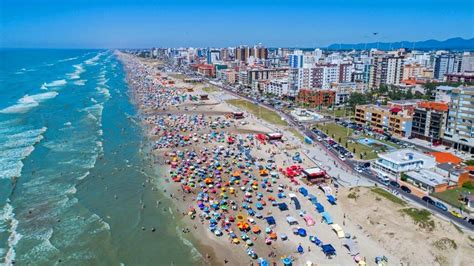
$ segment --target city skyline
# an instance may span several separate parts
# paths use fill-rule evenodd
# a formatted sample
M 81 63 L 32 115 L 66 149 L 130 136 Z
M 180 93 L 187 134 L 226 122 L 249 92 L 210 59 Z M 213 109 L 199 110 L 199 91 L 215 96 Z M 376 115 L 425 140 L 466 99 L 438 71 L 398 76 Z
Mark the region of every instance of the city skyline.
M 473 4 L 470 0 L 459 0 L 455 3 L 442 0 L 430 1 L 392 1 L 381 3 L 374 1 L 365 1 L 362 5 L 357 1 L 247 1 L 220 2 L 212 1 L 160 1 L 152 3 L 148 1 L 115 1 L 103 0 L 92 3 L 80 0 L 64 3 L 60 1 L 27 1 L 20 4 L 15 1 L 2 1 L 1 30 L 3 36 L 0 40 L 0 47 L 41 48 L 140 48 L 157 46 L 164 47 L 192 46 L 197 47 L 223 47 L 262 43 L 268 47 L 325 47 L 334 43 L 359 43 L 409 41 L 421 41 L 430 39 L 445 40 L 453 37 L 472 38 L 474 34 L 474 18 L 471 11 Z

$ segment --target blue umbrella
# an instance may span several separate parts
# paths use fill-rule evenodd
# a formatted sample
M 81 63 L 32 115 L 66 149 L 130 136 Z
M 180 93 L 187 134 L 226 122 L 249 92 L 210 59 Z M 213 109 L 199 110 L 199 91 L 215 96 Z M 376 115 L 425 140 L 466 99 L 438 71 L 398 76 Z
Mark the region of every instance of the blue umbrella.
M 297 252 L 301 254 L 304 253 L 304 250 L 302 246 L 300 244 L 297 249 Z

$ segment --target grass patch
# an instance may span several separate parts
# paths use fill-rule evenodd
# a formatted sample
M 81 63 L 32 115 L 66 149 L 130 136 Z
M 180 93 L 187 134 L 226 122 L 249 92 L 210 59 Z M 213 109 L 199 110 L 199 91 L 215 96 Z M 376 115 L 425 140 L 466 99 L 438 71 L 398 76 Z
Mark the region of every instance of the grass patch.
M 202 88 L 203 91 L 209 93 L 217 92 L 220 91 L 217 87 L 213 86 L 210 86 Z
M 457 188 L 453 189 L 450 189 L 443 192 L 433 193 L 432 192 L 432 196 L 433 196 L 459 209 L 459 208 L 463 208 L 463 211 L 469 212 L 469 210 L 467 210 L 462 202 L 458 201 L 459 196 L 463 193 L 467 193 L 474 194 L 474 189 L 462 188 Z
M 354 115 L 354 111 L 349 107 L 343 108 L 345 107 L 337 107 L 333 110 L 329 109 L 323 109 L 319 112 L 326 114 L 326 115 L 330 115 L 336 117 L 350 117 Z
M 354 129 L 346 128 L 335 123 L 327 123 L 325 124 L 317 124 L 316 127 L 320 130 L 325 133 L 330 137 L 353 153 L 354 153 L 355 157 L 361 159 L 369 160 L 377 158 L 377 154 L 371 147 L 355 142 L 349 140 L 350 136 L 354 133 Z
M 457 245 L 455 241 L 446 237 L 445 237 L 433 242 L 433 246 L 440 250 L 455 249 L 457 249 Z
M 305 139 L 304 135 L 300 133 L 297 129 L 293 128 L 289 128 L 288 131 L 289 131 L 294 135 L 302 142 L 304 142 L 304 137 Z
M 431 213 L 428 211 L 424 209 L 410 208 L 406 208 L 399 211 L 407 215 L 413 219 L 414 223 L 418 225 L 421 228 L 426 229 L 430 231 L 434 229 L 435 227 L 435 223 L 431 218 Z
M 404 206 L 406 205 L 406 202 L 399 198 L 387 191 L 381 188 L 372 188 L 371 191 L 381 196 L 394 203 L 399 205 Z
M 225 101 L 228 102 L 228 103 L 242 109 L 246 110 L 256 116 L 272 124 L 283 126 L 287 126 L 288 125 L 286 121 L 281 119 L 280 115 L 279 115 L 275 112 L 248 101 L 241 99 L 231 99 Z

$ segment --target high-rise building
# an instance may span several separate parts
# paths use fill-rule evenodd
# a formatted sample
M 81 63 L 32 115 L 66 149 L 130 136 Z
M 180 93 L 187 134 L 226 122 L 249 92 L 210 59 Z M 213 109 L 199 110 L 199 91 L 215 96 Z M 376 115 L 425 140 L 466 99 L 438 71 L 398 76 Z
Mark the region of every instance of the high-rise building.
M 243 62 L 247 62 L 248 59 L 250 55 L 250 50 L 248 46 L 240 46 L 238 47 L 237 47 L 235 52 L 236 58 L 236 60 Z
M 421 102 L 417 102 L 418 106 L 414 110 L 412 127 L 411 136 L 417 138 L 427 140 L 432 142 L 441 140 L 444 135 L 445 128 L 448 114 L 448 104 L 443 102 L 432 102 L 425 101 Z
M 461 73 L 468 72 L 474 72 L 474 53 L 472 52 L 465 52 L 464 54 L 463 52 L 461 67 L 460 71 Z
M 459 87 L 453 89 L 451 93 L 451 101 L 447 125 L 444 137 L 445 142 L 457 149 L 469 152 L 474 155 L 474 87 Z
M 441 55 L 436 55 L 434 59 L 434 78 L 438 80 L 442 80 L 444 79 L 444 75 L 447 74 L 457 72 L 456 70 L 456 66 L 455 62 L 457 57 L 453 54 L 439 54 Z
M 267 59 L 268 57 L 268 49 L 260 44 L 255 46 L 254 46 L 251 52 L 251 56 L 254 56 L 255 58 L 262 59 Z
M 300 50 L 295 50 L 293 53 L 288 56 L 289 60 L 289 67 L 292 68 L 303 68 L 304 58 L 303 52 Z
M 220 61 L 220 50 L 216 49 L 208 49 L 207 54 L 207 64 L 212 64 L 217 62 Z

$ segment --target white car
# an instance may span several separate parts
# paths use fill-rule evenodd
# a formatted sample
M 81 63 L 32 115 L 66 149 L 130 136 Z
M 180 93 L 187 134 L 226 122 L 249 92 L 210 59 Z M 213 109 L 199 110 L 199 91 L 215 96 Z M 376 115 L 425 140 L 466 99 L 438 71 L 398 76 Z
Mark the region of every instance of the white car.
M 341 155 L 339 155 L 339 158 L 343 161 L 347 160 L 346 159 L 345 156 Z

